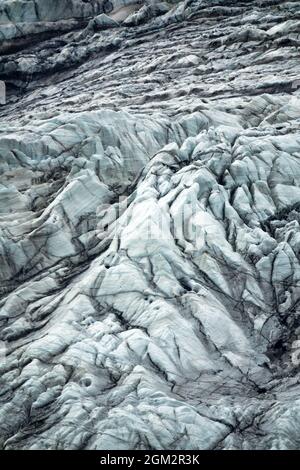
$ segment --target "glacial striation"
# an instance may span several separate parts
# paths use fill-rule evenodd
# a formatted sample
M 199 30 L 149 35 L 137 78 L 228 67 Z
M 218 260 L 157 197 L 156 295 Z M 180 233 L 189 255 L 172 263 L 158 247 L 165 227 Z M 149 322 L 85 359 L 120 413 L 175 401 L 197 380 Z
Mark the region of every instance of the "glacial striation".
M 0 445 L 1 449 L 300 449 L 300 129 L 300 1 L 258 0 L 186 0 L 178 3 L 128 0 L 4 0 L 0 6 L 0 79 L 6 83 L 6 103 L 0 107 Z

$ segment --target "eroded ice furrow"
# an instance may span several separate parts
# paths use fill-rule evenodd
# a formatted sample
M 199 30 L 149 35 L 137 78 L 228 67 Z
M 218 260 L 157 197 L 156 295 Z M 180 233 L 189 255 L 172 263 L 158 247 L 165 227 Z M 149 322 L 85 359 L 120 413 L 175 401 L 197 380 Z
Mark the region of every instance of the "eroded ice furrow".
M 0 206 L 1 346 L 0 437 L 4 449 L 108 449 L 149 448 L 200 449 L 299 448 L 299 311 L 300 103 L 297 81 L 297 61 L 300 2 L 234 2 L 218 0 L 180 3 L 174 6 L 148 5 L 115 26 L 107 18 L 89 19 L 99 11 L 77 14 L 90 23 L 57 39 L 41 39 L 40 44 L 1 57 L 2 77 L 7 81 L 8 103 L 1 108 L 0 147 L 1 167 Z M 20 58 L 32 60 L 30 70 L 20 70 Z

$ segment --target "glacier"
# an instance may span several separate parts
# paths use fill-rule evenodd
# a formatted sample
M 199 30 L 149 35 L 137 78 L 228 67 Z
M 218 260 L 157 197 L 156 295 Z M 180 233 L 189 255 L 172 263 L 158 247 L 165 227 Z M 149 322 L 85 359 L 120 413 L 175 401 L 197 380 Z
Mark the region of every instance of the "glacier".
M 0 78 L 6 85 L 6 102 L 0 108 L 0 449 L 296 449 L 300 447 L 300 65 L 300 1 L 267 0 L 188 0 L 177 2 L 114 0 L 3 0 L 0 5 Z

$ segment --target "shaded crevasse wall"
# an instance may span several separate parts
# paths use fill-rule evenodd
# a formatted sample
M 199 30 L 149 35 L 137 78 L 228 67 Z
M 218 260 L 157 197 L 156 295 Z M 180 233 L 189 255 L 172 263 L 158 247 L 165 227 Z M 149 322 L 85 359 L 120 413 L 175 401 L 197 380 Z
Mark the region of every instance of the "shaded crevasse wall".
M 28 36 L 30 34 L 36 34 L 48 31 L 67 30 L 76 25 L 76 22 L 85 21 L 89 18 L 102 13 L 108 13 L 117 8 L 135 3 L 133 0 L 92 0 L 88 1 L 82 0 L 53 0 L 49 1 L 45 0 L 22 0 L 4 1 L 0 5 L 0 42 Z

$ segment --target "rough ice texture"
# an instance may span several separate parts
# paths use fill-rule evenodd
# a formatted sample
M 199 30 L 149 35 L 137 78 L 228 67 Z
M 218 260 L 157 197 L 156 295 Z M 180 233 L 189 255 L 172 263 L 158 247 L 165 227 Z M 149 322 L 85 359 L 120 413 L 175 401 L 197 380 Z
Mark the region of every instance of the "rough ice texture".
M 6 449 L 294 449 L 300 446 L 299 332 L 300 251 L 300 63 L 300 1 L 270 1 L 190 0 L 176 4 L 90 1 L 5 1 L 1 5 L 0 78 L 7 84 L 7 105 L 0 107 L 0 265 L 1 287 L 0 316 L 1 336 L 0 445 Z

